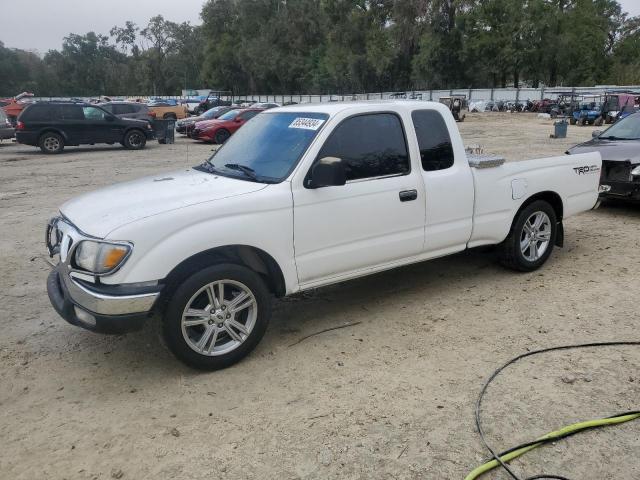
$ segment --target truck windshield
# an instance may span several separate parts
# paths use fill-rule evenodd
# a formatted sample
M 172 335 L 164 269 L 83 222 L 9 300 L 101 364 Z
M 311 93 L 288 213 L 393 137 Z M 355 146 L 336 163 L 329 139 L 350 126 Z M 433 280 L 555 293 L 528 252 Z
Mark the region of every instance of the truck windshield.
M 633 114 L 619 121 L 600 135 L 599 138 L 609 139 L 632 140 L 640 139 L 640 114 Z
M 215 171 L 225 175 L 267 183 L 277 183 L 285 179 L 297 163 L 329 116 L 323 113 L 299 112 L 283 112 L 281 113 L 262 113 L 257 115 L 233 135 L 208 161 Z

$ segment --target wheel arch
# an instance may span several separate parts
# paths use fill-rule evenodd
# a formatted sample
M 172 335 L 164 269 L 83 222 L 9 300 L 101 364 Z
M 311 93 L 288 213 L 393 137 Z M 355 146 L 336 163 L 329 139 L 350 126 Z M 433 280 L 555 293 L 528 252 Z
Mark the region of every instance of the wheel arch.
M 267 287 L 275 296 L 280 297 L 284 296 L 286 292 L 286 284 L 282 269 L 273 257 L 263 250 L 253 246 L 237 244 L 217 247 L 200 252 L 184 260 L 171 270 L 164 281 L 164 286 L 159 305 L 163 310 L 177 287 L 188 277 L 197 271 L 203 268 L 220 263 L 230 263 L 247 267 L 260 275 L 266 283 Z
M 60 135 L 64 140 L 66 144 L 68 141 L 68 137 L 64 131 L 56 128 L 54 127 L 44 127 L 38 134 L 38 141 L 39 143 L 43 135 L 47 134 L 48 133 L 54 133 Z
M 564 243 L 564 230 L 562 221 L 564 213 L 564 204 L 561 197 L 557 192 L 551 191 L 542 191 L 534 194 L 527 198 L 520 206 L 513 216 L 512 223 L 509 232 L 510 235 L 521 212 L 531 204 L 536 201 L 541 200 L 550 204 L 554 211 L 556 216 L 558 230 L 557 232 L 555 245 L 562 247 Z

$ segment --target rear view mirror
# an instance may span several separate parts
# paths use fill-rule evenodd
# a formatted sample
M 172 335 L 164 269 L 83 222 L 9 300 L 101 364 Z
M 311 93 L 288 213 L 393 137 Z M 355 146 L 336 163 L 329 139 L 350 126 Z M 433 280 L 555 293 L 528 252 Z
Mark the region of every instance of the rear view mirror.
M 115 116 L 111 115 L 106 115 L 105 119 L 107 120 L 105 121 L 111 121 L 109 122 L 115 121 Z
M 331 186 L 338 186 L 345 185 L 346 181 L 346 173 L 342 159 L 335 157 L 325 157 L 321 159 L 312 167 L 311 174 L 307 182 L 307 187 L 312 188 L 319 188 Z
M 600 136 L 602 133 L 602 131 L 600 130 L 596 130 L 592 131 L 592 138 L 596 138 Z

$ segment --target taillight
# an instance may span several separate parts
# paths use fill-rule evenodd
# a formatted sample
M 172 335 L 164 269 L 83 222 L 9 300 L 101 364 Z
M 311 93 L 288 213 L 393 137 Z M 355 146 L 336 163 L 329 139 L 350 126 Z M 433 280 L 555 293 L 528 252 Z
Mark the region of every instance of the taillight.
M 25 129 L 25 125 L 22 121 L 18 121 L 16 127 L 17 130 L 23 130 Z
M 157 116 L 156 112 L 152 111 L 151 110 L 150 115 L 152 118 L 156 118 L 156 114 Z

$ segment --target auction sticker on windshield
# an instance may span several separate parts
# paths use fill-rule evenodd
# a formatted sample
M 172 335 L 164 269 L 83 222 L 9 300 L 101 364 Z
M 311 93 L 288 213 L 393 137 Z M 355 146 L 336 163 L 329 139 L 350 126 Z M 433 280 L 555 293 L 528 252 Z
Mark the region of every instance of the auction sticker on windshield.
M 297 117 L 289 126 L 289 128 L 294 128 L 312 130 L 316 130 L 323 124 L 325 120 L 321 119 L 309 118 Z

